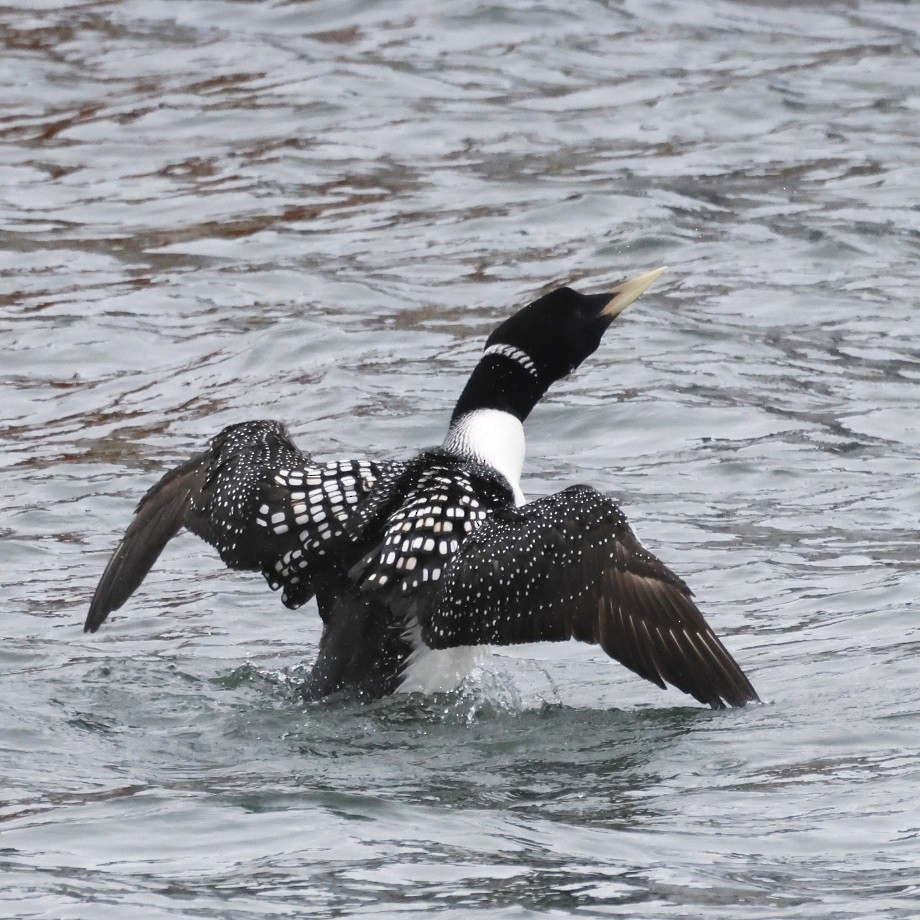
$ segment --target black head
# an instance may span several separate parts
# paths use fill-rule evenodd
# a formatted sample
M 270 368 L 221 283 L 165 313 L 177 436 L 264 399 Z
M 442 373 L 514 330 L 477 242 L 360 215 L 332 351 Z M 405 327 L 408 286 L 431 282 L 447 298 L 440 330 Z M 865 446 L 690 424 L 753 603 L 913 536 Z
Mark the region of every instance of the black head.
M 567 376 L 597 349 L 605 332 L 616 317 L 646 289 L 665 269 L 658 269 L 625 282 L 602 294 L 584 295 L 565 287 L 554 290 L 519 311 L 495 329 L 486 342 L 485 350 L 454 411 L 453 418 L 478 408 L 495 408 L 510 412 L 523 421 L 552 383 Z
M 564 286 L 553 291 L 522 309 L 495 329 L 486 342 L 485 351 L 502 352 L 493 346 L 507 345 L 525 354 L 530 360 L 541 378 L 545 378 L 551 383 L 568 375 L 599 347 L 602 336 L 615 317 L 603 314 L 604 308 L 612 298 L 612 294 L 584 295 Z

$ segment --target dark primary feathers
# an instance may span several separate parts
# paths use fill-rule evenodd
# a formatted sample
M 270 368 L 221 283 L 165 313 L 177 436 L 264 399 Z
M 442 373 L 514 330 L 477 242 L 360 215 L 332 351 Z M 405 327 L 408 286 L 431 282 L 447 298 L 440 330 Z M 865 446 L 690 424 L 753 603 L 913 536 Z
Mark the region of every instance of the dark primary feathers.
M 168 542 L 185 525 L 191 493 L 200 491 L 207 471 L 207 454 L 200 454 L 168 473 L 148 491 L 135 510 L 135 516 L 109 561 L 95 591 L 84 626 L 85 631 L 95 632 L 111 612 L 120 608 L 140 585 Z
M 168 541 L 184 527 L 210 543 L 230 568 L 260 571 L 291 609 L 316 597 L 324 626 L 317 659 L 303 693 L 316 699 L 345 690 L 376 696 L 398 689 L 424 653 L 467 646 L 573 639 L 595 644 L 640 676 L 662 687 L 670 684 L 713 707 L 757 701 L 753 686 L 705 621 L 685 583 L 639 543 L 616 503 L 588 486 L 577 486 L 524 505 L 519 482 L 524 453 L 523 422 L 553 382 L 567 375 L 597 348 L 614 318 L 658 276 L 657 270 L 619 285 L 608 294 L 585 296 L 561 287 L 524 308 L 494 330 L 455 407 L 445 444 L 401 464 L 348 460 L 318 463 L 299 450 L 279 422 L 259 421 L 226 427 L 203 452 L 168 473 L 147 493 L 104 572 L 91 603 L 84 629 L 94 631 L 135 592 Z

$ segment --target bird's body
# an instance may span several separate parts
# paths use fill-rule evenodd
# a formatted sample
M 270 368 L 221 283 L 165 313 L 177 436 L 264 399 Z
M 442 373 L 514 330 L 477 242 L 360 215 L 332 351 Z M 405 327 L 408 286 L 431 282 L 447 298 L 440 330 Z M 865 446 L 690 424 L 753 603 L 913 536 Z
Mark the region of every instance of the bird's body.
M 710 706 L 739 705 L 758 699 L 752 685 L 698 612 L 687 585 L 640 545 L 615 502 L 584 485 L 526 504 L 520 482 L 524 456 L 524 420 L 552 382 L 568 374 L 595 349 L 614 317 L 658 276 L 656 271 L 594 298 L 561 288 L 515 314 L 494 332 L 455 408 L 444 444 L 404 462 L 339 461 L 319 464 L 298 451 L 279 422 L 248 422 L 222 430 L 205 451 L 166 475 L 145 497 L 96 590 L 85 627 L 92 632 L 135 591 L 168 540 L 184 526 L 212 544 L 228 567 L 259 570 L 292 609 L 315 597 L 324 625 L 318 655 L 303 694 L 319 699 L 342 691 L 377 696 L 399 690 L 448 689 L 466 673 L 482 645 L 572 639 L 595 643 L 637 673 L 663 687 L 669 682 Z

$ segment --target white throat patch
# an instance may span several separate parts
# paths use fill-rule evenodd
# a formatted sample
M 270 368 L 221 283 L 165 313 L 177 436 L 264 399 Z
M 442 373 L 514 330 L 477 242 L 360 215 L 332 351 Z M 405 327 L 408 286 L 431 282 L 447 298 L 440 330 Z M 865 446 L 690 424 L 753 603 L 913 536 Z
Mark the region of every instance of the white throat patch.
M 510 413 L 495 409 L 479 409 L 464 414 L 457 419 L 451 427 L 443 444 L 444 449 L 458 456 L 474 458 L 496 470 L 508 481 L 513 491 L 517 505 L 524 504 L 524 497 L 520 487 L 520 480 L 525 454 L 525 439 L 523 426 L 519 419 Z
M 483 357 L 492 354 L 498 355 L 509 358 L 517 363 L 536 379 L 538 379 L 538 373 L 533 361 L 527 353 L 520 349 L 508 344 L 495 344 L 486 348 L 483 353 Z

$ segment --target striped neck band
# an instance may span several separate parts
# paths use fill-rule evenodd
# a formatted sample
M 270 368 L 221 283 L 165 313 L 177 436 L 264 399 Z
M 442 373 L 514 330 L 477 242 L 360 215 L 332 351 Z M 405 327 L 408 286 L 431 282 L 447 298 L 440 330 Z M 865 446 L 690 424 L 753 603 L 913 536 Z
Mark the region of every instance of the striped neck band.
M 538 379 L 538 372 L 532 360 L 528 354 L 520 349 L 508 344 L 493 344 L 485 349 L 483 353 L 483 357 L 493 354 L 502 356 L 510 359 L 516 362 L 536 379 Z

